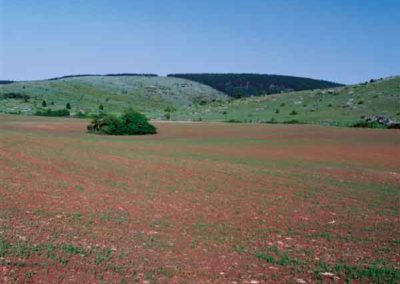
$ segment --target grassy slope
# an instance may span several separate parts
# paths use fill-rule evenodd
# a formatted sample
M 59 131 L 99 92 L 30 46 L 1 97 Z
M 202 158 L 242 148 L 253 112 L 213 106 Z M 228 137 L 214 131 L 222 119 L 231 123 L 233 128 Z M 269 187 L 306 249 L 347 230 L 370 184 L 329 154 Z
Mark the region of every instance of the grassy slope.
M 104 106 L 106 111 L 113 112 L 119 112 L 129 105 L 153 118 L 160 117 L 163 113 L 163 109 L 168 106 L 174 106 L 177 108 L 185 108 L 197 101 L 203 100 L 207 101 L 216 100 L 225 101 L 229 98 L 222 93 L 215 90 L 205 85 L 183 79 L 160 77 L 143 77 L 139 76 L 117 77 L 92 76 L 90 77 L 81 77 L 50 81 L 31 81 L 14 83 L 0 86 L 0 98 L 2 94 L 12 92 L 30 95 L 31 99 L 27 103 L 22 100 L 10 99 L 0 99 L 0 113 L 1 112 L 31 114 L 41 107 L 42 100 L 46 100 L 47 104 L 53 109 L 64 108 L 66 103 L 70 102 L 72 106 L 72 111 L 76 111 L 80 110 L 88 112 L 97 112 L 100 104 Z M 53 101 L 55 105 L 49 105 Z
M 359 120 L 361 116 L 382 115 L 389 117 L 395 120 L 400 120 L 400 77 L 397 77 L 366 84 L 342 87 L 328 90 L 321 90 L 294 92 L 258 97 L 254 97 L 233 101 L 225 105 L 216 106 L 216 105 L 205 107 L 197 111 L 196 115 L 204 120 L 227 120 L 231 119 L 246 122 L 266 122 L 272 120 L 279 122 L 283 122 L 295 119 L 301 122 L 337 125 L 344 125 L 351 124 Z M 297 111 L 297 115 L 289 115 L 293 111 Z
M 104 105 L 106 111 L 118 113 L 129 105 L 144 113 L 151 118 L 162 118 L 166 105 L 178 108 L 176 112 L 172 113 L 172 120 L 200 120 L 210 121 L 237 120 L 243 122 L 284 122 L 292 120 L 297 120 L 301 122 L 335 125 L 348 125 L 360 120 L 360 116 L 383 115 L 400 121 L 400 77 L 382 80 L 371 83 L 351 86 L 339 87 L 334 89 L 294 92 L 235 100 L 231 100 L 225 95 L 205 85 L 183 79 L 160 77 L 108 77 L 94 76 L 51 81 L 41 81 L 21 82 L 0 86 L 0 98 L 3 93 L 14 92 L 31 95 L 32 99 L 26 103 L 22 100 L 10 99 L 0 99 L 0 112 L 31 114 L 40 107 L 44 98 L 49 105 L 52 100 L 56 104 L 50 108 L 63 108 L 67 102 L 71 102 L 73 111 L 82 110 L 88 112 L 97 112 L 100 104 Z M 209 101 L 206 105 L 199 105 L 200 100 Z M 297 114 L 289 115 L 294 110 Z

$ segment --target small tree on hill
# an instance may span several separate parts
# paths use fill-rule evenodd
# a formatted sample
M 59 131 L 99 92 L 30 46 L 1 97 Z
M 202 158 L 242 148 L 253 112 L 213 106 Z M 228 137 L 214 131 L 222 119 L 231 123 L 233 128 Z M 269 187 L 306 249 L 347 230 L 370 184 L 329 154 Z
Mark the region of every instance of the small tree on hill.
M 164 109 L 165 114 L 165 118 L 168 120 L 170 120 L 171 116 L 171 113 L 176 111 L 176 108 L 172 106 L 169 106 Z
M 71 108 L 71 104 L 68 102 L 66 105 L 66 109 L 70 110 Z
M 47 107 L 47 104 L 45 100 L 43 100 L 42 103 L 42 107 L 45 107 L 43 108 Z
M 99 110 L 103 111 L 104 109 L 104 107 L 101 103 L 99 106 Z

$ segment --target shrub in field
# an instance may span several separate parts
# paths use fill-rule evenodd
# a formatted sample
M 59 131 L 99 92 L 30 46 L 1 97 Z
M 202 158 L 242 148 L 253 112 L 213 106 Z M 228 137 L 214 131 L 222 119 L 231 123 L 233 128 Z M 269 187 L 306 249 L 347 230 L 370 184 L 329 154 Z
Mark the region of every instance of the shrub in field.
M 82 111 L 79 111 L 73 115 L 74 117 L 79 118 L 87 118 L 88 116 L 88 114 Z
M 124 113 L 120 116 L 114 116 L 116 115 L 102 113 L 94 117 L 90 125 L 86 126 L 88 131 L 94 133 L 112 135 L 133 135 L 156 134 L 156 128 L 148 122 L 147 117 L 140 113 L 135 111 L 131 108 L 124 111 Z
M 241 123 L 242 121 L 235 119 L 229 119 L 225 121 L 228 123 Z
M 27 101 L 31 98 L 28 95 L 19 93 L 9 92 L 11 93 L 5 93 L 1 96 L 5 99 L 22 99 L 26 101 Z
M 70 114 L 69 110 L 65 109 L 55 110 L 48 109 L 44 111 L 36 111 L 35 115 L 42 116 L 47 116 L 62 117 L 69 116 Z
M 360 121 L 358 122 L 353 124 L 352 127 L 361 128 L 384 128 L 383 125 L 378 122 L 374 121 L 375 122 Z
M 362 120 L 352 125 L 352 127 L 369 128 L 380 128 L 399 129 L 400 127 L 400 123 L 399 121 L 395 121 L 387 117 L 378 115 L 379 116 L 367 116 L 369 117 L 362 116 L 361 118 Z
M 45 107 L 43 108 L 47 107 L 47 104 L 45 100 L 43 100 L 42 103 L 42 107 Z
M 301 124 L 301 122 L 295 119 L 291 119 L 293 120 L 284 121 L 285 124 Z
M 297 115 L 297 111 L 293 110 L 288 114 L 291 115 Z
M 377 121 L 360 121 L 352 125 L 352 127 L 361 128 L 381 128 L 396 129 L 400 129 L 400 122 L 392 122 L 388 124 L 384 124 Z
M 400 129 L 400 122 L 396 122 L 388 125 L 388 129 Z
M 138 112 L 137 112 L 130 108 L 130 109 L 125 110 L 121 117 L 122 121 L 122 123 L 126 131 L 126 134 L 130 135 L 135 134 L 155 134 L 156 132 L 156 128 L 148 122 L 148 118 L 144 115 Z
M 114 115 L 110 114 L 101 113 L 93 118 L 91 124 L 87 126 L 87 130 L 90 132 L 102 134 L 115 135 L 123 135 L 122 124 L 120 119 Z
M 66 109 L 70 110 L 71 108 L 71 104 L 68 102 L 66 105 Z

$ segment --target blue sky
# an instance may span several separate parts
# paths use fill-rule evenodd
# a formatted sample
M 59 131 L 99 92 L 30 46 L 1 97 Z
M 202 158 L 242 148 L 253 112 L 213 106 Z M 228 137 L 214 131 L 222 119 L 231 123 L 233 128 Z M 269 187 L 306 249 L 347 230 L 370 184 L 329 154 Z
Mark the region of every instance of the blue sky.
M 400 0 L 274 0 L 112 0 L 0 0 L 0 79 L 12 79 L 16 80 L 39 79 L 71 74 L 94 73 L 115 73 L 128 72 L 165 74 L 180 72 L 250 72 L 293 75 L 324 79 L 345 83 L 355 83 L 369 79 L 400 74 Z

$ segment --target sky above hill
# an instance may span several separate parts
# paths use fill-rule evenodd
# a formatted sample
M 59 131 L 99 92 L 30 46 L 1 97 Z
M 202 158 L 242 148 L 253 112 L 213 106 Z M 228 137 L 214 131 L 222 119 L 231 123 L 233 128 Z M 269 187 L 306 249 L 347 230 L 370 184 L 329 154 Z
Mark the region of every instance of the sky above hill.
M 225 72 L 243 72 L 292 75 L 330 80 L 343 83 L 356 83 L 370 79 L 400 74 L 400 0 L 334 0 L 330 1 L 312 0 L 201 0 L 140 0 L 58 0 L 0 0 L 0 79 L 27 80 L 86 73 L 157 73 L 163 75 L 170 73 Z

